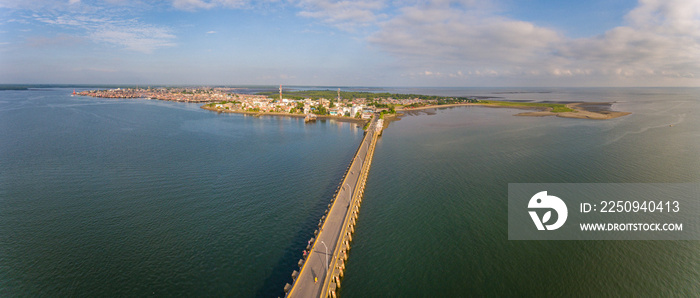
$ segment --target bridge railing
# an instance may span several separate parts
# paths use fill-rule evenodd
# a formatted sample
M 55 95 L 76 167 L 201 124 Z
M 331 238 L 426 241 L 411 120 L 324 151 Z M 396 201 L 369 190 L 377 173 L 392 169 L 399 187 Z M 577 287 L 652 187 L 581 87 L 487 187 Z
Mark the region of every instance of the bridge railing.
M 370 138 L 368 143 L 363 142 L 362 146 L 367 146 L 364 162 L 361 168 L 357 183 L 354 188 L 350 204 L 344 219 L 338 239 L 333 252 L 331 261 L 329 264 L 330 270 L 328 270 L 321 293 L 321 297 L 335 297 L 335 292 L 340 286 L 340 278 L 342 278 L 345 268 L 345 263 L 354 231 L 354 227 L 357 219 L 368 172 L 370 168 L 378 133 L 374 131 L 374 127 L 370 126 L 369 133 L 365 136 Z
M 352 213 L 353 208 L 358 205 L 356 200 L 359 186 L 363 188 L 369 166 L 373 152 L 374 146 L 370 146 L 376 141 L 377 133 L 373 131 L 373 124 L 371 124 L 358 148 L 356 153 L 341 183 L 341 187 L 345 185 L 347 180 L 348 175 L 352 170 L 358 160 L 358 156 L 362 150 L 363 146 L 368 146 L 368 150 L 365 155 L 358 179 L 354 187 L 349 206 L 337 241 L 332 253 L 332 263 L 329 262 L 329 267 L 335 269 L 337 266 L 338 254 L 340 247 L 347 238 L 347 229 L 349 218 Z M 327 270 L 323 283 L 322 291 L 320 293 L 320 297 L 327 297 L 329 292 L 328 288 L 333 281 L 330 279 L 337 274 L 337 270 Z M 290 291 L 286 293 L 286 297 L 294 296 L 295 289 L 300 279 L 295 279 L 292 283 Z M 308 255 L 300 268 L 299 275 L 300 277 L 307 265 Z M 336 203 L 340 192 L 336 192 L 331 208 L 328 213 L 329 215 L 331 209 L 336 207 Z M 326 224 L 325 220 L 316 238 L 318 239 Z M 315 240 L 312 245 L 311 252 L 315 251 L 315 247 L 318 241 Z

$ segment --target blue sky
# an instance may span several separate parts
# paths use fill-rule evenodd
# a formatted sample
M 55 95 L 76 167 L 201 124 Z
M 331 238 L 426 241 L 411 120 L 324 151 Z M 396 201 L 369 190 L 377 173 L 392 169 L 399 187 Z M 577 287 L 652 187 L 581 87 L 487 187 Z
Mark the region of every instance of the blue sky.
M 0 83 L 168 84 L 227 85 L 255 84 L 375 86 L 700 86 L 700 1 L 669 0 L 613 1 L 465 0 L 371 0 L 349 1 L 317 0 L 170 0 L 152 1 L 130 0 L 0 0 Z

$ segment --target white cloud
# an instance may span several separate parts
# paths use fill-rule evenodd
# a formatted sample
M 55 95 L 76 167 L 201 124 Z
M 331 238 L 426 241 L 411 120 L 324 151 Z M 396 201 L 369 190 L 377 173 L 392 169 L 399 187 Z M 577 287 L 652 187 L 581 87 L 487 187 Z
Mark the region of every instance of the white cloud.
M 267 9 L 280 10 L 294 9 L 298 17 L 309 19 L 328 26 L 355 33 L 351 36 L 370 45 L 366 55 L 379 63 L 373 67 L 386 69 L 387 77 L 399 74 L 425 84 L 460 84 L 478 79 L 496 81 L 501 78 L 510 79 L 514 82 L 588 82 L 592 85 L 649 83 L 699 85 L 697 79 L 700 75 L 700 0 L 640 0 L 637 6 L 624 17 L 624 24 L 593 37 L 570 39 L 556 28 L 548 27 L 534 21 L 526 21 L 507 16 L 507 7 L 497 6 L 511 2 L 498 0 L 358 0 L 168 0 L 164 1 L 118 0 L 85 1 L 73 0 L 0 0 L 0 9 L 9 8 L 11 19 L 0 21 L 6 23 L 28 24 L 38 21 L 43 26 L 68 30 L 43 30 L 37 27 L 33 32 L 54 32 L 43 37 L 39 36 L 24 40 L 27 46 L 54 46 L 77 41 L 91 41 L 133 51 L 152 53 L 164 48 L 176 46 L 177 34 L 170 26 L 149 23 L 145 20 L 178 24 L 158 17 L 138 19 L 132 17 L 155 10 L 159 13 L 174 9 L 193 11 L 220 9 L 247 9 L 258 14 Z M 213 38 L 217 32 L 198 29 Z M 305 27 L 303 32 L 312 32 L 313 28 Z
M 380 20 L 385 19 L 387 15 L 379 12 L 387 6 L 386 1 L 380 0 L 363 0 L 359 1 L 337 0 L 299 0 L 294 2 L 302 9 L 298 14 L 299 16 L 318 19 L 324 23 L 346 31 L 353 31 L 355 28 L 374 24 Z
M 145 53 L 150 53 L 159 48 L 176 46 L 172 41 L 175 37 L 165 28 L 137 23 L 130 24 L 112 24 L 100 27 L 93 31 L 89 36 L 95 40 L 123 46 L 127 49 Z
M 173 7 L 179 9 L 192 11 L 202 9 L 210 9 L 218 7 L 233 8 L 239 8 L 243 7 L 248 4 L 248 0 L 208 0 L 210 1 L 202 0 L 173 0 L 172 3 Z
M 370 44 L 393 55 L 406 73 L 429 75 L 420 69 L 431 69 L 431 73 L 448 73 L 447 77 L 454 79 L 476 77 L 485 75 L 514 78 L 539 77 L 543 79 L 563 79 L 576 84 L 576 78 L 585 78 L 587 82 L 609 83 L 611 79 L 628 84 L 636 84 L 634 78 L 640 78 L 639 83 L 664 83 L 654 78 L 692 78 L 700 76 L 700 2 L 677 0 L 641 0 L 638 6 L 626 15 L 626 25 L 612 29 L 597 37 L 574 39 L 565 37 L 557 30 L 502 16 L 493 10 L 475 6 L 468 1 L 430 1 L 401 8 L 399 15 L 379 24 L 379 30 L 367 38 Z
M 522 66 L 542 62 L 552 45 L 561 41 L 562 37 L 554 30 L 537 26 L 531 23 L 492 15 L 484 15 L 482 11 L 468 7 L 457 9 L 448 4 L 440 5 L 407 7 L 402 9 L 400 15 L 382 24 L 380 30 L 367 39 L 370 43 L 397 56 L 402 60 L 421 66 L 428 65 L 458 65 L 475 68 L 487 66 L 496 67 Z
M 700 2 L 671 0 L 662 1 L 656 0 L 645 0 L 625 17 L 629 25 L 611 29 L 603 35 L 592 38 L 573 40 L 559 48 L 560 56 L 566 58 L 569 66 L 573 67 L 585 65 L 593 67 L 601 73 L 612 74 L 623 77 L 647 77 L 651 76 L 662 77 L 693 77 L 700 74 Z
M 89 13 L 62 12 L 58 11 L 44 12 L 36 11 L 30 16 L 35 20 L 47 24 L 80 31 L 89 39 L 95 42 L 112 44 L 120 46 L 126 49 L 146 53 L 151 53 L 158 49 L 166 47 L 171 47 L 176 45 L 174 41 L 176 37 L 168 27 L 144 23 L 136 19 L 125 19 L 113 18 L 121 14 L 108 11 L 100 11 L 88 7 L 87 10 L 94 10 Z
M 0 8 L 23 9 L 41 9 L 45 10 L 50 9 L 55 9 L 75 4 L 79 4 L 81 0 L 0 0 Z

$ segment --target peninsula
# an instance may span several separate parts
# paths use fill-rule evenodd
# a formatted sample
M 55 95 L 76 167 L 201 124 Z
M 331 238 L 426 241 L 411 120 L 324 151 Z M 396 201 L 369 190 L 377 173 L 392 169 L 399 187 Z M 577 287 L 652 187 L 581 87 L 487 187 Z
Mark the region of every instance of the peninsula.
M 149 89 L 135 88 L 82 91 L 76 95 L 109 98 L 141 98 L 194 103 L 207 103 L 200 108 L 218 112 L 251 114 L 258 116 L 266 115 L 279 116 L 306 117 L 310 115 L 320 119 L 335 119 L 340 121 L 367 122 L 374 113 L 379 113 L 382 118 L 386 115 L 390 117 L 396 117 L 396 112 L 458 106 L 479 106 L 499 108 L 511 108 L 535 110 L 516 114 L 516 116 L 533 116 L 537 117 L 552 116 L 583 119 L 602 120 L 624 116 L 631 113 L 611 110 L 612 103 L 604 102 L 547 102 L 501 101 L 471 97 L 457 97 L 409 94 L 402 94 L 321 90 L 283 91 L 280 85 L 279 92 L 261 92 L 254 94 L 237 93 L 237 88 L 161 88 Z

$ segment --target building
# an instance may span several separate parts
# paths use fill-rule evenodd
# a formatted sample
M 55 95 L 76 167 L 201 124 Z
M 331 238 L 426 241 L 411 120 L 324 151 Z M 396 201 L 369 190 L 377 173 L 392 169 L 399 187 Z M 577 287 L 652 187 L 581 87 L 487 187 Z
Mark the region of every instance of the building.
M 372 116 L 374 112 L 375 111 L 369 108 L 365 108 L 362 112 L 361 118 L 364 119 L 370 119 Z
M 362 105 L 352 105 L 354 106 L 350 109 L 350 113 L 351 117 L 355 117 L 356 114 L 357 116 L 357 113 L 362 111 Z

